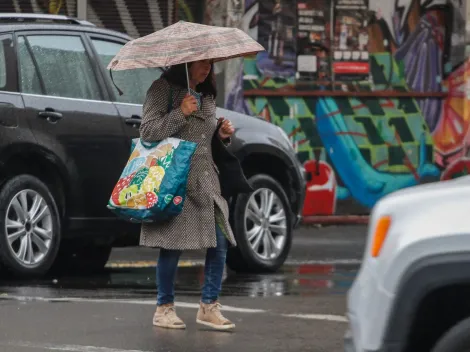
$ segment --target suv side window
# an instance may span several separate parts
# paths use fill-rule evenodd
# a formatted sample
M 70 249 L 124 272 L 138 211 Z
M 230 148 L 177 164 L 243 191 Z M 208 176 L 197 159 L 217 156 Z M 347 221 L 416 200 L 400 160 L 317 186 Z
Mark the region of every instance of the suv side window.
M 136 104 L 143 104 L 146 96 L 147 91 L 153 82 L 160 77 L 162 71 L 158 68 L 150 68 L 146 69 L 137 69 L 121 71 L 113 71 L 113 79 L 116 85 L 123 91 L 123 95 L 121 97 L 114 86 L 113 87 L 117 102 Z M 108 78 L 109 76 L 109 72 L 106 67 L 109 63 L 123 46 L 123 44 L 106 40 L 92 38 L 92 42 L 97 53 L 101 63 L 106 71 Z
M 67 35 L 32 35 L 30 36 L 21 36 L 18 40 L 21 81 L 21 91 L 25 93 L 40 94 L 62 97 L 91 100 L 102 100 L 100 90 L 89 58 L 81 38 L 77 36 Z
M 4 34 L 0 36 L 0 91 L 17 91 L 16 82 L 16 70 L 14 67 L 14 55 L 13 38 L 11 34 Z

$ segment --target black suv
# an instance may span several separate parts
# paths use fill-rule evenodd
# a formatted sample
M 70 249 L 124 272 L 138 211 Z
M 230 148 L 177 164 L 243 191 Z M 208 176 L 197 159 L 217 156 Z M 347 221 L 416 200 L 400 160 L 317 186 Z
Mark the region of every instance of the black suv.
M 139 226 L 118 220 L 106 207 L 110 194 L 129 156 L 131 139 L 138 137 L 142 104 L 148 88 L 161 72 L 158 68 L 114 72 L 114 82 L 124 91 L 124 95 L 117 94 L 106 66 L 122 46 L 131 39 L 127 35 L 99 28 L 87 22 L 63 16 L 12 14 L 0 14 L 0 265 L 17 276 L 44 274 L 51 266 L 68 268 L 77 264 L 80 269 L 104 267 L 112 247 L 138 245 Z M 298 224 L 304 198 L 305 176 L 287 137 L 281 129 L 258 118 L 218 109 L 217 114 L 232 120 L 237 130 L 230 150 L 238 157 L 256 192 L 231 200 L 232 223 L 239 245 L 228 254 L 228 265 L 235 270 L 276 270 L 284 263 L 290 248 L 293 228 Z M 266 217 L 270 220 L 269 231 L 262 230 L 261 221 Z

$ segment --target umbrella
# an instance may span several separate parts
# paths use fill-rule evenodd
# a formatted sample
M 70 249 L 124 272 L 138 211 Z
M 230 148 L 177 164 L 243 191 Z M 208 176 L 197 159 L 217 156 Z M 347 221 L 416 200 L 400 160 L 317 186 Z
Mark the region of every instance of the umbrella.
M 189 91 L 189 81 L 187 63 L 207 59 L 219 61 L 242 56 L 252 55 L 265 50 L 261 45 L 240 29 L 234 28 L 211 26 L 182 21 L 146 36 L 131 41 L 124 45 L 108 65 L 110 72 L 115 71 L 141 68 L 164 67 L 185 63 Z

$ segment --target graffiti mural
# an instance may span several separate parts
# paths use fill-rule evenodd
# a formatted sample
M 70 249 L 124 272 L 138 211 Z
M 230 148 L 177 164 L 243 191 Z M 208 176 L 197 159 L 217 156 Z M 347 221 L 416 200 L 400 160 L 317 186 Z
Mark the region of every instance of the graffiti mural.
M 71 16 L 76 16 L 76 0 L 2 0 L 0 4 L 0 12 L 8 12 L 12 13 L 16 12 L 33 13 L 65 14 Z
M 305 215 L 357 214 L 366 212 L 382 197 L 396 190 L 427 182 L 456 177 L 470 172 L 470 159 L 467 155 L 470 129 L 469 100 L 466 95 L 470 63 L 465 62 L 465 19 L 461 17 L 465 12 L 463 1 L 427 0 L 370 0 L 366 10 L 370 77 L 359 82 L 310 82 L 309 86 L 301 85 L 303 90 L 324 90 L 326 94 L 315 96 L 289 96 L 289 90 L 299 90 L 294 74 L 286 75 L 286 66 L 279 65 L 279 69 L 266 70 L 266 53 L 244 60 L 236 86 L 226 94 L 226 108 L 261 116 L 282 127 L 289 136 L 300 160 L 312 176 L 307 188 L 307 198 L 304 211 Z M 259 16 L 259 9 L 274 8 L 283 1 L 267 0 L 246 0 L 242 28 L 260 41 L 271 38 L 259 38 L 258 29 L 269 27 L 263 21 L 276 20 L 275 16 Z M 355 96 L 354 92 L 372 92 L 386 90 L 398 93 L 387 95 Z M 286 93 L 273 96 L 262 96 L 264 90 L 281 90 Z M 327 93 L 332 89 L 350 92 L 341 96 Z M 289 34 L 281 33 L 279 37 L 284 38 Z M 277 29 L 284 27 L 276 24 Z
M 176 20 L 183 20 L 193 22 L 201 22 L 202 20 L 204 6 L 203 1 L 197 0 L 87 0 L 87 20 L 98 26 L 103 27 L 125 33 L 134 38 L 144 36 L 163 28 L 173 23 L 176 15 Z M 69 15 L 67 16 L 77 17 L 77 0 L 0 0 L 0 12 L 43 13 Z

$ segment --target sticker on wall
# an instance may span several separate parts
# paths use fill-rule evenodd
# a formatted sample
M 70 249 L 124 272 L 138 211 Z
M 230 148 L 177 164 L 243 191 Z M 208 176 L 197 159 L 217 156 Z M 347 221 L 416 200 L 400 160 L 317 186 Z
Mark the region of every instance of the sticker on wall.
M 368 24 L 366 15 L 368 7 L 368 0 L 360 0 L 356 1 L 344 0 L 337 0 L 334 4 L 335 20 L 333 54 L 333 72 L 335 76 L 335 80 L 341 81 L 362 80 L 369 80 L 370 68 L 368 48 L 369 36 L 367 26 Z

